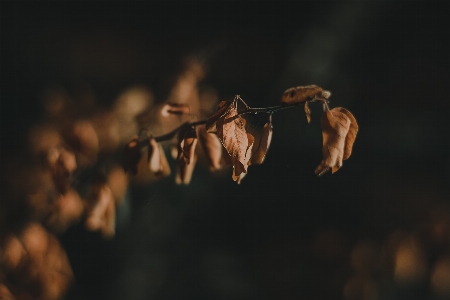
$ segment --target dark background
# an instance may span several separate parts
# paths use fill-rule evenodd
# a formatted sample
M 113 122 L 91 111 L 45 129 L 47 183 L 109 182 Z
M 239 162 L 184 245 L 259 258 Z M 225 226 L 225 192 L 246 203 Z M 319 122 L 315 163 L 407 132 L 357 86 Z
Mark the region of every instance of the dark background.
M 450 7 L 446 1 L 272 2 L 4 2 L 0 3 L 1 19 L 0 109 L 1 117 L 1 162 L 25 155 L 27 129 L 40 120 L 42 112 L 40 96 L 45 87 L 60 85 L 75 93 L 79 86 L 89 85 L 100 104 L 106 106 L 127 87 L 138 83 L 148 86 L 161 101 L 166 96 L 184 58 L 191 54 L 204 54 L 208 59 L 209 71 L 204 83 L 216 88 L 223 99 L 239 94 L 252 107 L 277 105 L 284 89 L 299 85 L 316 84 L 332 92 L 331 107 L 344 106 L 355 115 L 360 127 L 352 156 L 339 172 L 318 178 L 313 173 L 321 158 L 321 131 L 316 114 L 309 125 L 300 108 L 274 114 L 274 136 L 272 145 L 264 165 L 251 167 L 241 185 L 236 185 L 229 177 L 215 178 L 202 165 L 196 168 L 191 185 L 184 187 L 175 185 L 172 178 L 144 187 L 130 189 L 131 212 L 129 221 L 112 241 L 104 241 L 75 228 L 61 237 L 71 260 L 78 283 L 66 299 L 327 299 L 352 298 L 343 292 L 351 278 L 371 278 L 377 290 L 359 299 L 400 299 L 439 299 L 428 280 L 437 259 L 450 254 L 448 244 L 434 244 L 427 239 L 435 210 L 447 212 L 449 203 L 450 157 L 449 119 L 450 69 Z M 391 233 L 413 234 L 420 241 L 427 267 L 427 277 L 413 284 L 399 284 L 388 266 L 361 277 L 350 260 L 357 246 L 367 242 L 382 254 Z

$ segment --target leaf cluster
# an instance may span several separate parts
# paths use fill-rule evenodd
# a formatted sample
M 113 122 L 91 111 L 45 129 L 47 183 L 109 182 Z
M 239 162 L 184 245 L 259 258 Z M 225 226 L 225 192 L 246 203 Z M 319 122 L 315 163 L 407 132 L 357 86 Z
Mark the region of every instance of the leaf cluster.
M 189 184 L 197 159 L 196 146 L 200 144 L 212 171 L 218 170 L 226 166 L 232 166 L 232 179 L 238 183 L 247 175 L 249 166 L 263 163 L 267 155 L 273 137 L 273 125 L 272 116 L 275 112 L 303 104 L 308 123 L 311 121 L 310 103 L 317 102 L 322 103 L 323 113 L 320 122 L 322 129 L 323 145 L 322 149 L 323 159 L 315 171 L 316 175 L 320 176 L 330 170 L 334 173 L 342 167 L 343 161 L 350 157 L 358 129 L 357 121 L 350 111 L 341 107 L 330 109 L 328 99 L 332 94 L 316 85 L 306 85 L 287 89 L 281 96 L 281 105 L 267 108 L 252 108 L 237 94 L 232 101 L 223 101 L 219 103 L 215 112 L 205 120 L 194 122 L 186 122 L 169 133 L 156 137 L 152 136 L 146 129 L 141 130 L 140 136 L 136 137 L 125 146 L 122 158 L 122 165 L 125 171 L 136 175 L 141 157 L 142 148 L 148 147 L 147 163 L 149 169 L 154 176 L 159 177 L 167 176 L 171 173 L 163 150 L 158 142 L 173 140 L 175 136 L 174 155 L 177 161 L 176 184 Z M 267 114 L 267 119 L 257 134 L 258 139 L 248 131 L 246 116 L 254 113 L 263 113 Z M 162 116 L 189 114 L 190 108 L 186 105 L 166 103 L 160 111 Z

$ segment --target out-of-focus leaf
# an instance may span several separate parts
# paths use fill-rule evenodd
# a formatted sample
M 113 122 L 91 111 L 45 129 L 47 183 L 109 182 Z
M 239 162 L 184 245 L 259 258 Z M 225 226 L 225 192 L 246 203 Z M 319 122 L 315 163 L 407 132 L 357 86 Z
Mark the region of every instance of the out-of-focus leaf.
M 326 110 L 321 119 L 322 132 L 323 138 L 323 159 L 320 165 L 315 170 L 316 175 L 321 176 L 331 168 L 332 168 L 332 173 L 336 172 L 342 165 L 344 156 L 344 150 L 346 143 L 346 137 L 349 131 L 351 124 L 351 122 L 347 115 L 339 111 L 340 110 L 335 108 L 331 110 L 327 109 Z
M 162 171 L 161 160 L 160 154 L 161 155 L 159 146 L 155 139 L 152 136 L 149 140 L 148 155 L 148 161 L 147 159 L 149 170 L 155 174 L 157 174 Z
M 71 188 L 65 193 L 60 195 L 56 198 L 52 207 L 50 213 L 45 220 L 45 225 L 53 231 L 57 233 L 61 233 L 67 230 L 71 226 L 79 221 L 81 217 L 84 212 L 84 205 L 78 193 L 75 189 Z
M 172 103 L 167 103 L 163 105 L 161 109 L 161 113 L 164 117 L 168 117 L 171 115 L 177 115 L 190 114 L 190 108 L 188 104 Z
M 247 173 L 248 163 L 249 162 L 254 141 L 254 137 L 250 134 L 246 132 L 245 125 L 246 121 L 238 114 L 237 107 L 237 100 L 235 99 L 227 108 L 222 117 L 218 118 L 216 125 L 218 138 L 221 140 L 222 144 L 227 151 L 231 159 L 231 163 L 233 166 L 233 172 L 232 177 L 234 181 L 238 180 L 241 173 Z
M 126 173 L 129 171 L 135 176 L 138 172 L 138 164 L 140 160 L 141 156 L 141 152 L 139 144 L 139 138 L 136 137 L 126 144 L 122 153 L 122 157 L 121 164 L 123 168 Z
M 108 238 L 113 236 L 115 232 L 115 203 L 114 196 L 110 188 L 105 184 L 97 184 L 93 189 L 91 202 L 85 223 L 86 229 L 93 231 L 100 231 L 103 237 Z
M 351 112 L 344 108 L 340 107 L 334 109 L 344 114 L 349 118 L 350 122 L 350 127 L 345 140 L 344 156 L 343 159 L 346 160 L 349 158 L 352 152 L 353 145 L 356 138 L 359 127 L 355 118 Z
M 264 161 L 272 140 L 273 130 L 272 120 L 272 116 L 270 113 L 269 118 L 269 120 L 265 123 L 260 140 L 258 147 L 254 153 L 253 153 L 248 165 L 262 164 Z
M 197 144 L 197 135 L 195 127 L 191 126 L 185 126 L 180 130 L 178 138 L 179 141 L 178 144 L 177 170 L 176 183 L 181 184 L 188 184 L 191 179 L 192 173 L 194 169 L 196 161 L 195 154 L 195 148 Z
M 50 149 L 47 154 L 47 162 L 51 172 L 52 172 L 52 178 L 56 188 L 57 188 L 60 193 L 65 193 L 69 189 L 70 185 L 71 176 L 73 172 L 77 169 L 77 162 L 74 153 L 68 150 L 61 146 L 59 146 Z
M 41 224 L 32 222 L 27 225 L 21 233 L 17 234 L 9 234 L 5 239 L 3 243 L 3 250 L 1 270 L 7 273 L 11 283 L 10 290 L 15 297 L 14 299 L 44 299 L 53 300 L 62 299 L 74 281 L 73 273 L 66 253 L 55 236 L 49 233 Z
M 209 163 L 210 169 L 213 171 L 221 169 L 222 165 L 221 161 L 222 157 L 223 147 L 221 143 L 216 134 L 212 133 L 207 133 L 205 125 L 198 125 L 197 128 L 198 136 L 201 144 Z

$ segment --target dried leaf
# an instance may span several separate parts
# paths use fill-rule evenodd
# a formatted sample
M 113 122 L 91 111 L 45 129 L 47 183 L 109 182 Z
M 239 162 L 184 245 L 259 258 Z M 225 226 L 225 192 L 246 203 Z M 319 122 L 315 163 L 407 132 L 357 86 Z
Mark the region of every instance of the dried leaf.
M 315 95 L 320 94 L 321 91 L 322 93 L 322 88 L 316 85 L 308 85 L 306 86 L 300 86 L 287 89 L 282 95 L 281 100 L 282 103 L 289 105 L 294 105 L 308 100 L 309 99 L 313 99 Z
M 265 123 L 257 150 L 253 153 L 251 158 L 249 162 L 249 165 L 261 164 L 264 162 L 266 155 L 271 143 L 273 132 L 272 117 L 271 113 L 269 116 L 269 120 Z
M 71 188 L 65 193 L 58 196 L 54 201 L 51 211 L 45 220 L 45 225 L 53 231 L 57 233 L 61 233 L 67 230 L 71 226 L 80 220 L 81 217 L 84 212 L 84 206 L 82 201 L 78 193 L 75 189 Z
M 333 109 L 336 110 L 342 113 L 343 113 L 349 118 L 350 122 L 350 127 L 345 140 L 344 156 L 343 159 L 346 160 L 349 158 L 352 152 L 353 145 L 356 138 L 357 133 L 359 129 L 359 127 L 355 118 L 351 112 L 344 108 L 340 107 L 336 108 Z
M 332 173 L 336 172 L 342 165 L 344 154 L 345 143 L 347 134 L 348 134 L 351 122 L 347 115 L 339 111 L 339 109 L 333 109 L 331 110 L 327 109 L 321 119 L 322 132 L 323 138 L 323 159 L 320 165 L 315 170 L 316 175 L 321 176 L 332 167 Z
M 95 187 L 94 186 L 92 203 L 89 209 L 88 215 L 85 222 L 85 225 L 88 230 L 95 231 L 100 231 L 104 237 L 109 237 L 114 235 L 115 217 L 115 203 L 114 196 L 111 190 L 107 184 L 100 184 Z
M 161 153 L 159 145 L 153 137 L 151 137 L 150 139 L 149 137 L 148 158 L 147 160 L 148 164 L 149 170 L 155 174 L 157 174 L 162 171 L 161 160 L 161 156 L 160 158 Z
M 209 163 L 210 170 L 213 171 L 221 169 L 222 165 L 221 161 L 222 157 L 222 152 L 223 147 L 221 143 L 216 134 L 212 133 L 207 133 L 205 125 L 198 125 L 197 128 L 199 140 L 201 144 L 206 156 Z
M 66 141 L 75 151 L 80 165 L 85 166 L 89 166 L 95 164 L 100 149 L 99 146 L 99 141 L 98 134 L 96 130 L 92 121 L 88 120 L 77 120 L 72 124 L 70 128 L 65 135 Z
M 182 184 L 186 185 L 190 183 L 192 176 L 197 160 L 197 156 L 195 154 L 194 157 L 191 159 L 191 163 L 187 164 L 183 159 L 178 161 L 177 170 L 176 176 L 175 179 L 176 184 Z
M 206 125 L 206 131 L 210 133 L 217 133 L 217 128 L 216 124 L 219 119 L 223 117 L 227 110 L 230 105 L 232 105 L 233 101 L 221 101 L 218 106 L 218 110 L 207 120 Z
M 216 123 L 217 131 L 217 137 L 221 140 L 222 144 L 227 151 L 231 159 L 231 163 L 233 166 L 233 180 L 237 181 L 241 173 L 247 173 L 248 163 L 249 162 L 254 141 L 254 137 L 250 134 L 246 132 L 245 125 L 245 119 L 238 115 L 237 106 L 237 100 L 235 99 L 228 107 L 223 116 L 218 119 Z
M 107 183 L 113 194 L 117 205 L 121 204 L 124 200 L 128 187 L 129 180 L 128 179 L 126 175 L 120 166 L 117 165 L 112 167 L 109 171 L 107 175 Z
M 65 193 L 69 189 L 71 180 L 71 176 L 73 172 L 77 169 L 77 162 L 74 153 L 60 146 L 49 149 L 47 156 L 47 162 L 51 172 L 52 172 L 52 178 L 56 188 L 57 188 L 60 193 Z
M 164 117 L 168 117 L 171 115 L 177 115 L 190 114 L 190 108 L 188 104 L 172 103 L 167 103 L 163 105 L 161 109 L 161 113 Z
M 139 138 L 136 137 L 126 144 L 126 145 L 122 153 L 122 159 L 121 164 L 123 168 L 126 173 L 129 171 L 135 176 L 138 172 L 138 164 L 140 160 L 141 156 L 141 152 L 139 144 Z
M 13 234 L 9 234 L 3 242 L 2 265 L 1 272 L 5 271 L 12 280 L 8 282 L 8 286 L 15 297 L 14 299 L 46 299 L 50 300 L 63 299 L 66 293 L 71 287 L 74 282 L 74 276 L 66 253 L 56 237 L 48 232 L 41 224 L 33 222 L 28 224 L 18 235 Z
M 178 144 L 178 148 L 177 167 L 178 165 L 176 180 L 177 184 L 189 184 L 195 164 L 196 160 L 195 153 L 195 148 L 197 144 L 197 135 L 195 127 L 191 126 L 185 126 L 180 130 L 178 138 L 179 142 Z
M 306 101 L 304 105 L 304 110 L 307 118 L 307 122 L 310 123 L 311 121 L 311 112 L 309 108 L 309 101 Z

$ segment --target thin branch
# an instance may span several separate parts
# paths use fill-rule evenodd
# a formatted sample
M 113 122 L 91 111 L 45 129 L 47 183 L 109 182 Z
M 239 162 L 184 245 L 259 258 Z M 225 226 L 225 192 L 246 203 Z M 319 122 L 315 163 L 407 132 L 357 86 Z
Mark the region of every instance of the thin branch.
M 240 100 L 247 108 L 243 110 L 239 111 L 237 115 L 251 114 L 251 113 L 255 114 L 262 113 L 272 114 L 281 110 L 292 108 L 304 103 L 305 102 L 298 103 L 294 105 L 281 105 L 269 107 L 257 108 L 251 108 L 241 99 L 239 95 L 235 95 L 235 100 Z M 207 120 L 200 120 L 202 121 L 190 122 L 186 122 L 171 131 L 170 132 L 153 138 L 158 142 L 166 141 L 174 138 L 180 129 L 185 126 L 196 126 L 206 124 Z M 139 145 L 142 147 L 148 146 L 150 137 L 146 134 L 147 135 L 140 135 L 139 141 Z M 313 99 L 308 102 L 316 102 L 317 99 Z M 146 129 L 142 129 L 145 131 L 146 133 Z M 324 102 L 323 100 L 319 102 Z

